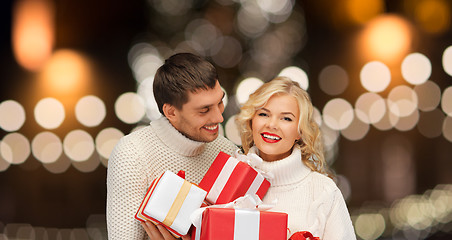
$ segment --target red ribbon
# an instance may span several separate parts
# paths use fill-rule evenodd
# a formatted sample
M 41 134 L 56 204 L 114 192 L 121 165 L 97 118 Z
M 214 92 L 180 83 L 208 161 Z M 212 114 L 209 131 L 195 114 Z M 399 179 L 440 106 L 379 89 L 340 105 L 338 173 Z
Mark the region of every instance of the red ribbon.
M 293 234 L 289 239 L 290 240 L 320 240 L 320 238 L 318 237 L 313 237 L 313 236 L 310 232 L 306 231 L 301 231 Z

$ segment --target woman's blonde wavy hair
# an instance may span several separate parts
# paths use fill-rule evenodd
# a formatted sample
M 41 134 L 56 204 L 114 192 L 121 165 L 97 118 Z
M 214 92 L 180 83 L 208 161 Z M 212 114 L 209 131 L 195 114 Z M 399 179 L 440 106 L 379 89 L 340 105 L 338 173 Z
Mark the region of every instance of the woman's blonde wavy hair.
M 295 142 L 294 147 L 300 148 L 302 155 L 302 160 L 310 169 L 332 177 L 324 158 L 323 145 L 319 128 L 313 117 L 313 108 L 310 97 L 307 92 L 300 87 L 298 83 L 287 77 L 277 77 L 272 80 L 264 84 L 253 93 L 245 104 L 241 107 L 241 111 L 236 119 L 236 123 L 239 129 L 241 137 L 243 151 L 246 155 L 249 150 L 254 144 L 251 126 L 251 122 L 257 110 L 265 106 L 269 99 L 274 95 L 285 94 L 293 96 L 297 101 L 300 112 L 300 116 L 298 124 L 298 131 L 301 139 Z

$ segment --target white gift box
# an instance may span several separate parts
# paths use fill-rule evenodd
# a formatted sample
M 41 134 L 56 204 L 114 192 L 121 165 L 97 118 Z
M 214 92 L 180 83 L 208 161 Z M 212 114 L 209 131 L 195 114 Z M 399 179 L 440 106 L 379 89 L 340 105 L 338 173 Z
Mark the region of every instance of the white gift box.
M 206 196 L 207 192 L 170 171 L 166 171 L 158 178 L 153 181 L 135 216 L 136 219 L 140 221 L 150 221 L 163 224 L 173 235 L 178 236 L 186 235 L 191 226 L 190 216 L 196 209 L 200 208 Z

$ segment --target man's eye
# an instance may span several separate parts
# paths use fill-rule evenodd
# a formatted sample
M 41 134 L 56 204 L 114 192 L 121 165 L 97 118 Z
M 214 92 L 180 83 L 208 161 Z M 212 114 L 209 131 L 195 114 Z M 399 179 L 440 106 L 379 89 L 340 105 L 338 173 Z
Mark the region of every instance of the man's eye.
M 202 114 L 208 113 L 209 112 L 209 108 L 205 108 L 207 109 L 203 109 L 202 111 L 199 112 Z

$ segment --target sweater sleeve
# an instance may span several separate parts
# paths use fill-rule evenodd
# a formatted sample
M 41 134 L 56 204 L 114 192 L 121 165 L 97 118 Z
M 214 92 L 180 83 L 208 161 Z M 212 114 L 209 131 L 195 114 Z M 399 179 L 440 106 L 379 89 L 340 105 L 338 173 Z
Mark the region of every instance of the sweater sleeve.
M 121 239 L 142 240 L 145 236 L 144 230 L 137 219 L 134 216 L 142 200 L 146 186 L 145 179 L 141 179 L 144 174 L 140 174 L 141 169 L 139 165 L 139 156 L 132 140 L 126 136 L 121 139 L 115 147 L 108 161 L 107 178 L 107 221 L 108 239 L 113 240 Z
M 331 209 L 326 220 L 325 229 L 322 240 L 356 240 L 356 237 L 350 216 L 344 199 L 339 189 L 335 189 Z

